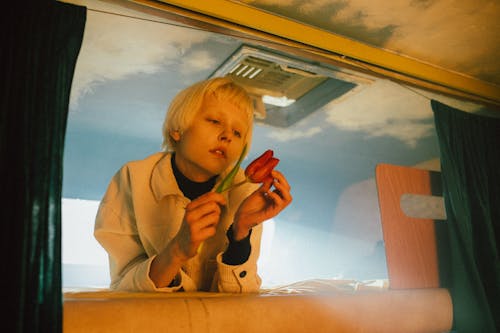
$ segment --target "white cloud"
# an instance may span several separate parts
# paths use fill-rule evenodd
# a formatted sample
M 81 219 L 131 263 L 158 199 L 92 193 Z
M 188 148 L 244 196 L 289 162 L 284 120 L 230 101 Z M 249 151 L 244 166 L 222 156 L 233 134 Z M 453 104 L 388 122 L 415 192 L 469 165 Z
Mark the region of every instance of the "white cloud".
M 340 1 L 334 3 L 333 4 L 331 0 L 313 0 L 309 1 L 303 1 L 298 7 L 299 11 L 305 14 L 316 15 L 317 15 L 318 11 L 322 9 L 325 6 L 337 5 Z
M 216 64 L 216 60 L 208 51 L 204 50 L 195 51 L 190 53 L 187 57 L 182 57 L 181 62 L 181 72 L 187 74 L 208 69 L 213 68 Z
M 315 126 L 305 130 L 289 129 L 281 129 L 273 131 L 269 134 L 269 137 L 278 141 L 282 142 L 286 142 L 303 138 L 308 138 L 313 136 L 321 132 L 323 130 L 319 126 Z
M 298 1 L 296 0 L 245 0 L 241 1 L 244 2 L 248 4 L 255 4 L 257 7 L 263 5 L 274 5 L 283 7 L 287 7 L 293 5 Z
M 332 228 L 334 233 L 338 233 L 347 236 L 355 237 L 369 243 L 366 249 L 370 250 L 374 247 L 376 242 L 382 239 L 382 230 L 381 228 L 377 189 L 375 179 L 372 178 L 353 184 L 344 190 L 339 198 L 335 211 Z
M 472 75 L 480 74 L 489 70 L 498 70 L 498 60 L 496 56 L 500 51 L 500 39 L 498 18 L 500 14 L 500 2 L 496 1 L 483 2 L 480 6 L 473 0 L 463 0 L 458 2 L 454 0 L 422 1 L 408 0 L 387 1 L 383 2 L 367 0 L 350 0 L 346 6 L 331 18 L 332 26 L 338 22 L 363 24 L 368 30 L 375 30 L 390 26 L 395 26 L 394 34 L 388 39 L 383 47 L 404 54 Z
M 365 89 L 358 93 L 355 98 L 347 99 L 339 103 L 332 102 L 324 108 L 327 114 L 327 121 L 336 127 L 344 130 L 364 132 L 369 137 L 389 136 L 402 141 L 411 147 L 415 146 L 418 140 L 433 133 L 432 113 L 429 100 L 401 87 L 389 81 L 380 80 L 375 83 L 369 89 Z M 373 101 L 380 101 L 375 105 Z
M 300 19 L 309 23 L 330 21 L 329 26 L 324 28 L 335 32 L 338 25 L 351 26 L 354 33 L 362 26 L 366 30 L 366 34 L 375 33 L 389 27 L 394 28 L 382 47 L 427 62 L 469 75 L 494 78 L 499 76 L 498 56 L 500 52 L 500 20 L 500 1 L 484 1 L 466 0 L 400 0 L 384 1 L 362 0 L 313 0 L 309 1 L 297 0 L 245 0 L 256 7 L 269 5 L 282 7 L 284 13 L 291 8 L 304 15 Z M 324 16 L 331 13 L 324 6 L 335 7 L 339 10 L 329 18 Z M 362 43 L 363 38 L 358 37 Z
M 191 72 L 199 70 L 206 66 L 211 66 L 213 63 L 208 54 L 201 54 L 197 52 L 193 54 L 194 60 L 190 58 L 190 54 L 186 52 L 193 44 L 201 42 L 208 38 L 209 34 L 200 31 L 140 20 L 97 12 L 88 11 L 84 38 L 75 71 L 71 96 L 71 106 L 75 107 L 82 96 L 94 90 L 99 84 L 109 80 L 120 80 L 130 75 L 140 73 L 151 74 L 157 72 L 162 66 L 182 60 L 181 65 L 187 71 L 185 64 L 191 64 Z

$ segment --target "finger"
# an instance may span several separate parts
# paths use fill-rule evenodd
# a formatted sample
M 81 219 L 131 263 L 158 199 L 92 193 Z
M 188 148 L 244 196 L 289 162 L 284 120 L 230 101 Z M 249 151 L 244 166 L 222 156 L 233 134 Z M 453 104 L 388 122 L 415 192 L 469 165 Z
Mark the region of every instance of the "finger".
M 286 183 L 281 183 L 276 178 L 273 184 L 275 188 L 275 190 L 268 193 L 269 196 L 275 200 L 275 203 L 278 204 L 278 202 L 282 200 L 287 205 L 292 201 L 292 197 L 290 191 L 290 186 Z
M 204 241 L 211 237 L 215 236 L 216 232 L 216 226 L 212 226 L 214 225 L 207 227 L 200 230 L 197 236 L 200 241 Z
M 290 186 L 287 180 L 283 174 L 277 170 L 273 170 L 271 174 L 273 177 L 275 181 L 274 180 L 275 185 L 276 183 L 281 184 L 283 189 L 287 189 L 285 190 L 289 191 L 291 187 Z
M 277 188 L 274 190 L 269 192 L 268 194 L 274 194 L 286 201 L 291 201 L 292 197 L 289 191 L 284 189 Z
M 216 224 L 209 224 L 209 225 L 197 230 L 191 234 L 191 238 L 193 242 L 198 243 L 200 243 L 204 241 L 209 238 L 213 237 L 216 233 L 217 227 L 216 229 Z
M 212 211 L 219 211 L 221 210 L 221 206 L 219 202 L 213 201 L 204 201 L 206 202 L 198 203 L 191 205 L 191 203 L 187 205 L 185 209 L 186 213 L 195 213 L 202 214 L 199 216 L 201 216 Z
M 199 198 L 191 202 L 186 206 L 185 211 L 186 216 L 192 217 L 196 219 L 200 218 L 205 215 L 214 212 L 220 214 L 222 205 L 225 205 L 225 198 L 216 196 L 213 198 L 207 197 L 203 198 Z
M 290 191 L 287 189 L 283 188 L 279 185 L 277 185 L 277 187 L 272 191 L 268 191 L 268 196 L 272 198 L 276 201 L 291 202 L 292 198 Z
M 213 218 L 217 220 L 219 219 L 221 212 L 221 208 L 218 203 L 214 202 L 207 202 L 194 208 L 190 207 L 186 207 L 185 219 L 189 224 L 194 223 L 205 218 Z
M 218 193 L 214 192 L 208 192 L 199 197 L 192 201 L 186 206 L 186 210 L 192 210 L 211 202 L 214 202 L 221 206 L 227 205 L 226 204 L 226 200 L 224 196 Z
M 291 187 L 287 184 L 289 183 L 283 183 L 279 182 L 276 178 L 273 184 L 276 190 L 272 191 L 287 201 L 291 201 L 291 197 L 292 198 L 290 193 Z
M 187 224 L 188 229 L 189 233 L 191 239 L 196 242 L 205 240 L 207 237 L 212 236 L 216 229 L 219 221 L 219 215 L 213 214 L 204 216 L 202 219 L 197 220 Z
M 266 179 L 258 189 L 257 191 L 262 193 L 264 194 L 270 191 L 270 189 L 273 183 L 273 179 L 274 178 L 270 177 Z

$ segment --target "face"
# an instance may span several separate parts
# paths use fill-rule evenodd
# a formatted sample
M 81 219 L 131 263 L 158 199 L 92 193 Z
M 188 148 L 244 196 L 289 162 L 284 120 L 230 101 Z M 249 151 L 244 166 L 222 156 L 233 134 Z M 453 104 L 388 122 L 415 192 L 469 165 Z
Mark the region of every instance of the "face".
M 209 96 L 204 101 L 201 109 L 190 126 L 183 133 L 175 132 L 169 133 L 176 142 L 176 165 L 185 176 L 194 181 L 201 182 L 221 173 L 236 162 L 244 146 L 249 126 L 246 113 L 233 104 L 223 100 L 219 101 L 214 96 Z

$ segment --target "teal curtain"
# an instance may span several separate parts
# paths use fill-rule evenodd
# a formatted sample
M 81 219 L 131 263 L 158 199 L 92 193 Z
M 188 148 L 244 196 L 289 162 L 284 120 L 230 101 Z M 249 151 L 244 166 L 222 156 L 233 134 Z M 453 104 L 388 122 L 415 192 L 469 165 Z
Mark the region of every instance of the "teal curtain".
M 449 288 L 453 303 L 454 321 L 453 328 L 459 333 L 465 332 L 478 333 L 500 332 L 500 261 L 499 257 L 500 237 L 500 118 L 487 117 L 461 111 L 435 101 L 431 101 L 440 148 L 443 189 L 447 217 L 448 245 L 445 262 L 440 262 L 440 269 L 446 272 L 442 276 L 442 286 Z
M 0 126 L 0 172 L 2 179 L 0 189 L 4 204 L 0 210 L 2 267 L 2 297 L 3 310 L 2 332 L 62 332 L 61 230 L 62 159 L 70 92 L 74 69 L 82 40 L 86 17 L 86 8 L 53 1 L 13 1 L 2 7 L 0 62 L 3 85 L 0 94 L 1 111 Z

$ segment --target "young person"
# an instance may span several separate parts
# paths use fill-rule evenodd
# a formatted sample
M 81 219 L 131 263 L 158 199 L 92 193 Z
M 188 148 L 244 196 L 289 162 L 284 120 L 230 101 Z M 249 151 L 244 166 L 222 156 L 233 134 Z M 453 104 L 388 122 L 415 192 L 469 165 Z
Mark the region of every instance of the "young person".
M 111 289 L 134 291 L 188 291 L 255 292 L 259 290 L 261 282 L 257 269 L 262 229 L 261 223 L 277 215 L 292 201 L 289 184 L 283 174 L 276 170 L 272 170 L 271 177 L 260 184 L 245 183 L 222 193 L 213 190 L 236 163 L 245 145 L 250 145 L 253 120 L 253 103 L 245 90 L 226 77 L 201 81 L 180 92 L 170 104 L 163 126 L 163 150 L 142 160 L 128 162 L 115 174 L 100 204 L 96 218 L 94 235 L 110 256 Z M 246 178 L 241 167 L 233 183 L 238 183 Z

